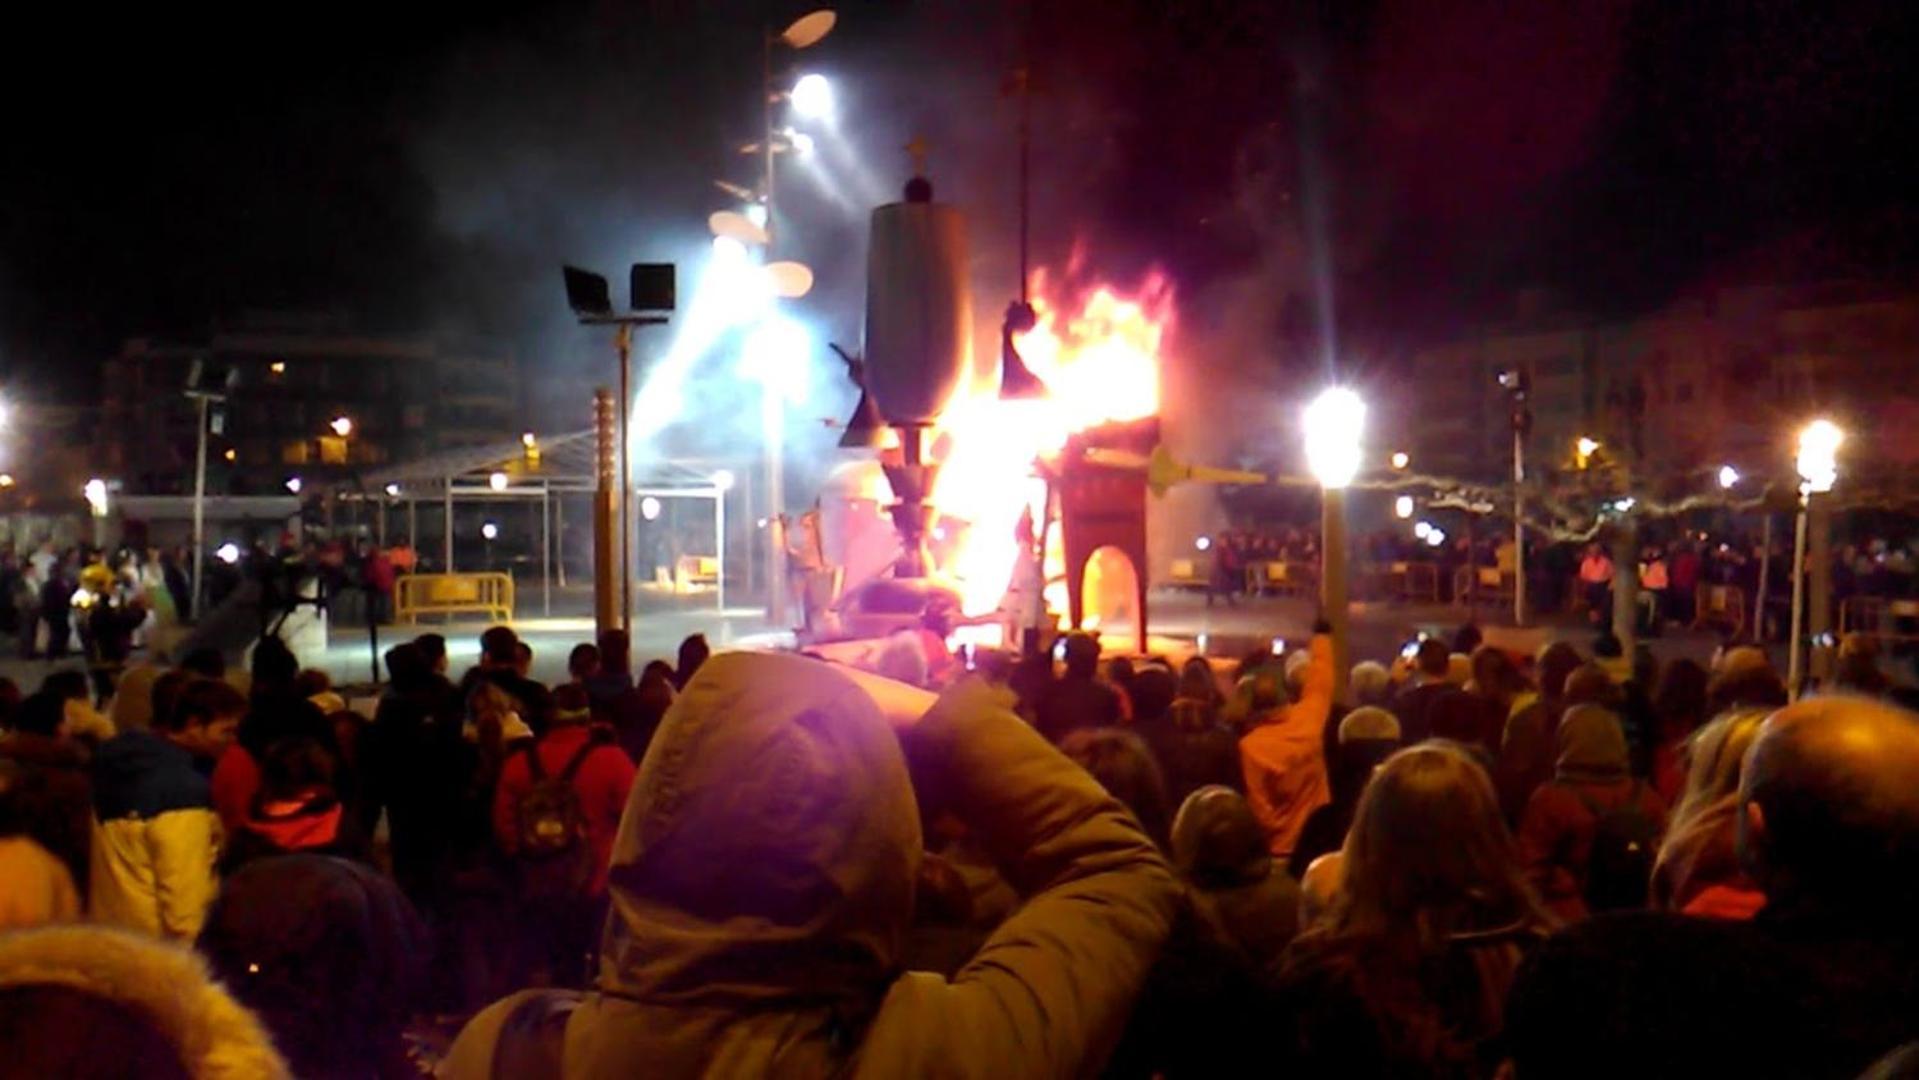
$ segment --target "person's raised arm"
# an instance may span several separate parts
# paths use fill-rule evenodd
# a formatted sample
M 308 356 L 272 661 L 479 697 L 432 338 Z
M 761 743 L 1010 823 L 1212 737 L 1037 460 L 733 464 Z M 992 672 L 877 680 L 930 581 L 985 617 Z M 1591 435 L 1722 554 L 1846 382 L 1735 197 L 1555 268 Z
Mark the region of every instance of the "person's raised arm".
M 901 734 L 923 807 L 955 813 L 1027 903 L 1000 927 L 949 984 L 922 975 L 905 980 L 894 992 L 938 1013 L 913 1023 L 888 1024 L 885 1009 L 867 1047 L 874 1061 L 905 1060 L 884 1049 L 916 1056 L 951 1051 L 940 1066 L 973 1075 L 1076 1075 L 1094 1071 L 1116 1042 L 1170 928 L 1179 889 L 1167 863 L 1126 808 L 1013 714 L 1011 694 L 970 680 L 948 691 L 928 714 Z M 904 1001 L 902 1014 L 920 1012 Z

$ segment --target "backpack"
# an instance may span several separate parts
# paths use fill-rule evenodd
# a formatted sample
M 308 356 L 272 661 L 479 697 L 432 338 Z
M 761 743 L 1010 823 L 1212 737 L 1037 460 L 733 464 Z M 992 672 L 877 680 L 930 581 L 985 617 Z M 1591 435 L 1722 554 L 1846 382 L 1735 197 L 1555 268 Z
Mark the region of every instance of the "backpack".
M 1605 808 L 1577 786 L 1568 785 L 1596 820 L 1585 877 L 1584 900 L 1592 913 L 1645 908 L 1648 904 L 1652 871 L 1660 839 L 1659 823 L 1641 807 L 1643 782 L 1636 779 L 1625 801 L 1618 808 Z
M 516 857 L 519 867 L 523 894 L 534 897 L 585 896 L 593 876 L 593 852 L 588 841 L 586 814 L 573 780 L 586 759 L 606 741 L 596 733 L 576 751 L 557 775 L 547 775 L 534 741 L 523 744 L 520 750 L 526 757 L 531 785 L 514 806 L 518 840 Z

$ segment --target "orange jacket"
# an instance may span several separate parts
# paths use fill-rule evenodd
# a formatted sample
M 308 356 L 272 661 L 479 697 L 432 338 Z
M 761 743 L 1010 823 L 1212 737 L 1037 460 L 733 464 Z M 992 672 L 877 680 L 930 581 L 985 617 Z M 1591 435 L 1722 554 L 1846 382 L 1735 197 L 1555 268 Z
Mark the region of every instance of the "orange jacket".
M 1319 634 L 1309 643 L 1309 662 L 1299 700 L 1279 710 L 1239 740 L 1239 750 L 1248 803 L 1267 836 L 1271 853 L 1282 860 L 1290 855 L 1310 813 L 1331 800 L 1323 746 L 1323 733 L 1331 711 L 1334 676 L 1332 643 L 1328 637 Z

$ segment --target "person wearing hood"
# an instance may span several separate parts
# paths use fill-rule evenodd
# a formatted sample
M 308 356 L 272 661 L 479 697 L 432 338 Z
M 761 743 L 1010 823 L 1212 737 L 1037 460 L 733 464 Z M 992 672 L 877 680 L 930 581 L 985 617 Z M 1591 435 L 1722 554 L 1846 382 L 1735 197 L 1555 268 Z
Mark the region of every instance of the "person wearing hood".
M 408 1060 L 401 1033 L 421 1003 L 430 948 L 423 924 L 393 882 L 365 864 L 315 853 L 298 853 L 252 863 L 226 880 L 195 945 L 220 981 L 264 1022 L 296 1073 L 307 1080 L 413 1077 L 419 1074 Z
M 1590 863 L 1601 820 L 1620 812 L 1636 812 L 1659 833 L 1665 828 L 1668 807 L 1652 787 L 1630 775 L 1627 742 L 1619 721 L 1612 711 L 1582 704 L 1568 709 L 1557 734 L 1559 751 L 1553 781 L 1535 790 L 1521 819 L 1518 841 L 1526 869 L 1543 900 L 1561 921 L 1575 921 L 1591 914 L 1587 903 Z M 1652 851 L 1645 853 L 1649 874 Z
M 190 950 L 119 929 L 77 925 L 43 927 L 0 935 L 0 1047 L 4 1047 L 3 1074 L 9 1077 L 140 1078 L 144 1080 L 289 1080 L 293 1075 L 261 1022 L 210 977 L 205 964 Z
M 364 846 L 349 824 L 335 784 L 335 762 L 323 747 L 309 737 L 297 736 L 280 740 L 270 748 L 262 767 L 262 784 L 243 822 L 230 834 L 219 864 L 223 877 L 254 860 L 298 852 L 333 854 L 352 858 L 364 856 Z
M 1195 912 L 1217 939 L 1227 944 L 1258 971 L 1274 963 L 1298 930 L 1299 886 L 1266 848 L 1264 833 L 1245 798 L 1230 788 L 1216 785 L 1197 789 L 1180 807 L 1173 824 L 1171 847 L 1174 863 L 1187 886 Z
M 1340 849 L 1351 825 L 1361 794 L 1376 768 L 1402 746 L 1397 718 L 1383 708 L 1366 705 L 1347 714 L 1337 726 L 1336 754 L 1330 774 L 1331 801 L 1312 812 L 1301 832 L 1299 842 L 1289 859 L 1288 870 L 1295 879 L 1302 878 L 1315 859 Z
M 1301 675 L 1299 696 L 1290 704 L 1265 715 L 1239 742 L 1241 765 L 1247 798 L 1268 839 L 1269 852 L 1282 860 L 1290 857 L 1309 816 L 1331 798 L 1323 745 L 1323 732 L 1332 707 L 1334 662 L 1332 642 L 1323 624 L 1317 627 L 1309 648 L 1309 660 Z
M 439 1070 L 449 1080 L 498 1076 L 739 1076 L 1092 1075 L 1111 1051 L 1172 921 L 1178 888 L 1166 863 L 1125 808 L 1013 714 L 1009 693 L 966 679 L 938 697 L 798 656 L 739 652 L 713 656 L 671 709 L 639 774 L 614 846 L 611 899 L 596 990 L 583 996 L 536 992 L 514 996 L 482 1012 L 459 1036 Z M 922 819 L 947 813 L 961 821 L 1026 900 L 954 977 L 899 970 L 902 943 L 913 914 Z
M 127 668 L 120 676 L 108 715 L 116 731 L 141 730 L 149 729 L 152 724 L 154 709 L 152 689 L 162 670 L 152 664 L 141 663 Z
M 218 884 L 215 869 L 223 831 L 212 806 L 210 786 L 199 764 L 215 759 L 234 739 L 240 716 L 239 694 L 225 684 L 202 680 L 185 689 L 165 723 L 156 721 L 154 732 L 126 732 L 103 744 L 93 760 L 93 797 L 97 822 L 91 849 L 90 915 L 97 921 L 124 926 L 167 938 L 189 941 L 197 932 Z
M 14 719 L 13 730 L 0 741 L 0 761 L 16 766 L 20 773 L 14 796 L 22 833 L 30 837 L 65 866 L 83 901 L 86 895 L 93 824 L 92 786 L 89 770 L 91 756 L 85 745 L 70 737 L 64 702 L 56 696 L 42 692 L 26 698 Z

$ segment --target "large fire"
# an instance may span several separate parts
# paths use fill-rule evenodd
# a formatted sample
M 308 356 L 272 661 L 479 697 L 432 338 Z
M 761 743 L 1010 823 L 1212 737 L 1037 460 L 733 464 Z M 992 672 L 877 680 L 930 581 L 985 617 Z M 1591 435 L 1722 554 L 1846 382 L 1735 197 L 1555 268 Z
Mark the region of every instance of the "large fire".
M 1106 422 L 1141 419 L 1159 411 L 1160 351 L 1174 318 L 1171 280 L 1155 271 L 1130 292 L 1105 284 L 1075 286 L 1071 279 L 1036 273 L 1032 297 L 1038 323 L 1015 341 L 1026 365 L 1049 389 L 1044 399 L 1000 401 L 996 384 L 977 387 L 950 404 L 940 421 L 939 457 L 943 464 L 932 499 L 953 534 L 939 569 L 959 585 L 966 615 L 987 615 L 1001 604 L 1021 554 L 1017 536 L 1022 511 L 1043 523 L 1045 487 L 1032 468 L 1037 460 L 1058 452 L 1071 434 Z M 1051 531 L 1044 571 L 1049 582 L 1061 574 L 1056 529 Z

